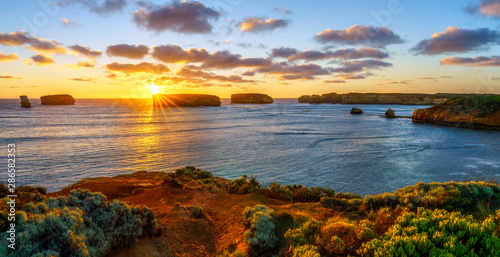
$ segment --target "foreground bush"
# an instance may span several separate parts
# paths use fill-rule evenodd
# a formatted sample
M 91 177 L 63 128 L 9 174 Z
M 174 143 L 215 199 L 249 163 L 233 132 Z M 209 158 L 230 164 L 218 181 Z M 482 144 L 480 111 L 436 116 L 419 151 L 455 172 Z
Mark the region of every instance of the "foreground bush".
M 74 190 L 66 197 L 50 198 L 39 203 L 30 203 L 25 205 L 22 211 L 18 211 L 16 218 L 16 243 L 17 249 L 12 251 L 4 245 L 0 248 L 0 256 L 103 256 L 109 253 L 113 249 L 120 249 L 128 246 L 143 236 L 154 236 L 156 229 L 156 222 L 154 213 L 147 207 L 130 206 L 125 203 L 118 201 L 108 202 L 105 196 L 100 193 L 92 193 L 87 190 Z M 4 234 L 1 241 L 7 242 Z
M 316 187 L 305 187 L 301 185 L 290 185 L 282 186 L 277 183 L 271 183 L 269 186 L 261 190 L 263 194 L 271 198 L 291 201 L 294 202 L 319 202 L 322 197 L 330 197 L 334 195 L 334 190 L 328 188 Z
M 399 217 L 394 226 L 390 228 L 382 239 L 375 239 L 365 244 L 363 248 L 357 252 L 362 256 L 475 256 L 479 257 L 488 256 L 500 256 L 500 238 L 494 235 L 496 226 L 495 221 L 498 217 L 491 217 L 482 222 L 475 221 L 471 216 L 465 216 L 458 212 L 450 212 L 443 210 L 431 210 L 419 208 L 417 213 L 408 212 Z
M 248 207 L 244 210 L 244 219 L 245 223 L 248 228 L 244 234 L 244 240 L 247 244 L 251 256 L 270 256 L 276 249 L 278 245 L 278 238 L 276 234 L 276 219 L 271 215 L 274 215 L 274 211 L 263 205 L 256 205 L 254 208 Z

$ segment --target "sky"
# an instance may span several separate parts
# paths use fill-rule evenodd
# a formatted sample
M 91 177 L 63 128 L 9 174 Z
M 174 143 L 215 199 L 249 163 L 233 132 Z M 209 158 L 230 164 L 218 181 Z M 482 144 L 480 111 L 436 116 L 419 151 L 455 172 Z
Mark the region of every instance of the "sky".
M 143 1 L 127 0 L 26 0 L 22 1 L 2 1 L 0 11 L 0 98 L 17 98 L 22 94 L 34 99 L 47 94 L 70 94 L 76 98 L 149 98 L 154 93 L 194 93 L 213 94 L 225 98 L 235 93 L 264 93 L 276 98 L 295 98 L 305 94 L 364 92 L 389 93 L 500 93 L 500 0 L 398 0 L 360 1 L 320 0 L 316 1 L 274 0 Z

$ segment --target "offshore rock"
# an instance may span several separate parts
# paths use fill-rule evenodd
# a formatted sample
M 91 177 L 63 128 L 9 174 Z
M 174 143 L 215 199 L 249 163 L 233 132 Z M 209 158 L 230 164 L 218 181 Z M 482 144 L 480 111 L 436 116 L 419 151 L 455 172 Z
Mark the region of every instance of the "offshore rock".
M 471 128 L 489 129 L 500 130 L 500 95 L 488 96 L 480 96 L 457 97 L 449 100 L 442 104 L 432 107 L 424 109 L 419 109 L 415 110 L 412 117 L 412 121 L 415 123 L 421 123 L 442 125 L 447 126 Z
M 265 94 L 253 93 L 246 93 L 242 94 L 232 94 L 231 97 L 231 103 L 235 103 L 254 104 L 269 104 L 273 103 L 274 99 L 269 96 Z
M 21 107 L 28 108 L 32 107 L 31 106 L 31 102 L 30 104 L 28 97 L 26 95 L 22 95 L 21 97 L 20 95 L 21 103 Z
M 312 104 L 320 104 L 321 102 L 321 97 L 318 95 L 312 95 L 311 97 L 310 95 L 309 103 Z
M 361 109 L 357 108 L 352 108 L 352 111 L 351 109 L 350 114 L 362 114 L 363 112 Z
M 42 96 L 40 97 L 42 106 L 43 105 L 71 105 L 75 104 L 75 100 L 71 95 L 67 94 L 62 94 L 58 95 L 52 95 Z
M 390 107 L 385 113 L 385 118 L 395 118 L 395 113 Z
M 219 97 L 214 95 L 200 94 L 158 94 L 153 96 L 153 105 L 156 107 L 189 107 L 210 106 L 220 106 L 221 102 Z

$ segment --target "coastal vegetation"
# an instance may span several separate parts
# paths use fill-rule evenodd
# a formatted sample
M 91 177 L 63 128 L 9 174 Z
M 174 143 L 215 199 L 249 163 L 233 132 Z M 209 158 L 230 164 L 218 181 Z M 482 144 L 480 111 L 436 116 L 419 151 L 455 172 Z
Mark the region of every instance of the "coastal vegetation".
M 500 187 L 498 181 L 481 178 L 462 182 L 420 183 L 399 189 L 392 193 L 362 196 L 357 194 L 337 192 L 330 188 L 306 187 L 300 185 L 260 184 L 255 177 L 244 176 L 233 180 L 218 177 L 208 171 L 189 166 L 170 173 L 154 172 L 141 172 L 109 178 L 86 179 L 58 192 L 46 193 L 43 188 L 19 187 L 18 192 L 22 205 L 17 215 L 18 237 L 29 244 L 24 245 L 15 253 L 43 256 L 128 256 L 128 247 L 141 237 L 151 241 L 156 234 L 155 250 L 177 256 L 402 256 L 498 256 L 500 252 Z M 151 250 L 140 244 L 133 246 L 146 253 Z M 115 200 L 108 200 L 103 194 L 90 191 L 103 191 Z M 136 207 L 137 203 L 144 203 L 147 207 Z M 6 224 L 4 212 L 1 224 Z

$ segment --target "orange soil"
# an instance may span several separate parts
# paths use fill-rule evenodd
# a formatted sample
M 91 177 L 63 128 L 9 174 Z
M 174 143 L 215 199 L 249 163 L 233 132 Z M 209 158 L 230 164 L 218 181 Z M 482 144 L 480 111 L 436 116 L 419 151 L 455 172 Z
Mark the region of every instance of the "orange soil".
M 249 206 L 253 207 L 257 204 L 264 204 L 274 209 L 278 212 L 287 212 L 295 216 L 307 215 L 320 219 L 324 219 L 324 215 L 332 211 L 323 208 L 317 203 L 310 203 L 292 204 L 268 198 L 260 193 L 241 195 L 222 193 L 210 193 L 188 183 L 182 188 L 174 188 L 167 185 L 161 186 L 166 173 L 154 172 L 140 172 L 130 175 L 125 175 L 109 178 L 103 178 L 85 179 L 60 191 L 46 194 L 50 196 L 68 195 L 71 190 L 80 188 L 105 194 L 109 200 L 118 199 L 133 205 L 145 205 L 154 211 L 158 222 L 163 231 L 161 236 L 154 238 L 143 238 L 130 248 L 117 250 L 109 257 L 120 256 L 148 257 L 153 256 L 215 256 L 227 250 L 246 249 L 246 245 L 243 241 L 243 234 L 245 229 L 242 214 L 244 209 Z M 204 218 L 193 218 L 183 206 L 198 205 L 203 208 Z

